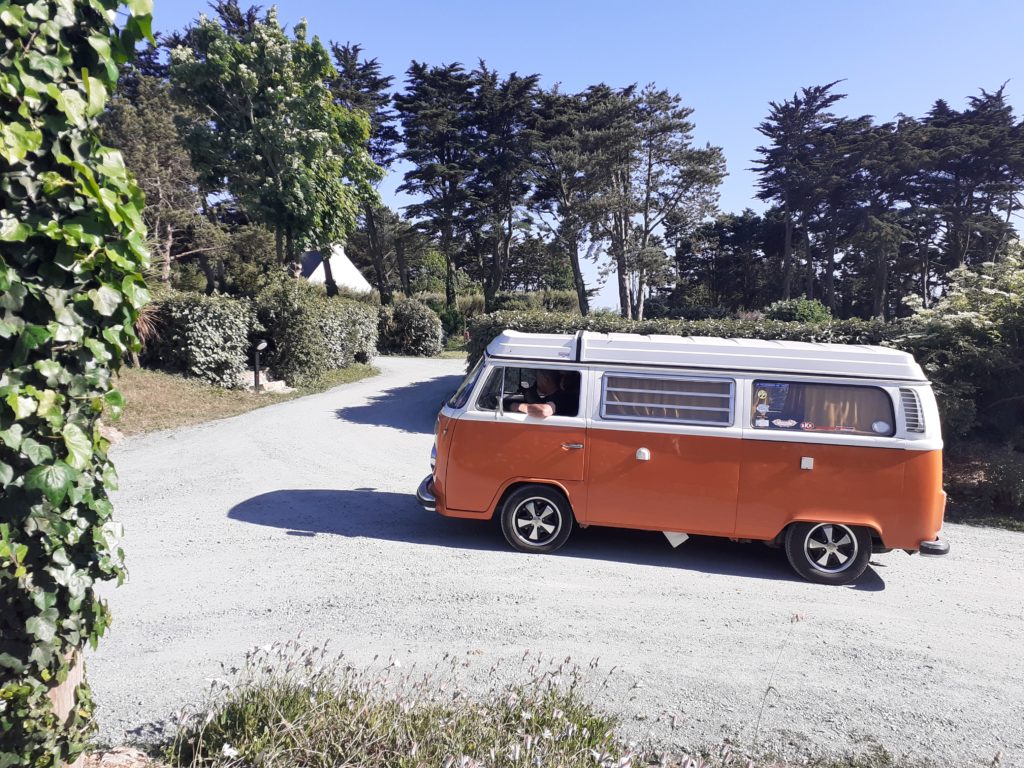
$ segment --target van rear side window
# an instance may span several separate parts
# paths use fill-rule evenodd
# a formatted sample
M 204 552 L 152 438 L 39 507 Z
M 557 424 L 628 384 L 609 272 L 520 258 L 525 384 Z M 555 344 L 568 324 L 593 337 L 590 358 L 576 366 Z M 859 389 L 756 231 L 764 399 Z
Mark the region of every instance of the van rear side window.
M 733 403 L 734 381 L 726 379 L 706 379 L 644 375 L 609 374 L 604 377 L 603 386 L 601 416 L 606 419 L 641 420 L 695 425 L 730 426 L 733 420 Z
M 751 405 L 751 424 L 756 429 L 840 433 L 857 435 L 890 436 L 895 435 L 895 421 L 892 401 L 885 391 L 877 387 L 760 380 L 755 380 L 753 386 L 753 401 Z

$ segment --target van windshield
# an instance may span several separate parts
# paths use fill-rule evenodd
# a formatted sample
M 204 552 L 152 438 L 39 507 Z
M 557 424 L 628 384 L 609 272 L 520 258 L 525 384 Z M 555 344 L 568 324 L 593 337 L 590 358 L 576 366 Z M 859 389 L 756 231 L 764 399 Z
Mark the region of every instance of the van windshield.
M 481 358 L 466 376 L 458 388 L 448 401 L 447 406 L 454 409 L 460 409 L 465 406 L 479 376 L 482 369 L 483 358 Z

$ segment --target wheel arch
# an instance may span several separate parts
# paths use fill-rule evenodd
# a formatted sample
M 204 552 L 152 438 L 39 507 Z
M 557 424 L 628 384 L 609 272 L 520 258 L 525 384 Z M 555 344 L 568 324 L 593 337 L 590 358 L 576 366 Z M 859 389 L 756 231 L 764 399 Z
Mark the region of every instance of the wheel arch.
M 540 485 L 555 489 L 563 496 L 573 518 L 573 522 L 578 523 L 578 519 L 568 489 L 557 481 L 546 479 L 522 478 L 508 480 L 498 492 L 488 511 L 487 519 L 494 519 L 495 515 L 501 510 L 505 502 L 510 495 L 520 488 L 532 485 Z
M 775 544 L 782 544 L 789 528 L 796 524 L 803 523 L 826 523 L 865 528 L 869 530 L 873 541 L 884 547 L 884 541 L 880 527 L 875 520 L 865 517 L 846 515 L 816 515 L 812 513 L 801 513 L 788 520 L 771 540 Z

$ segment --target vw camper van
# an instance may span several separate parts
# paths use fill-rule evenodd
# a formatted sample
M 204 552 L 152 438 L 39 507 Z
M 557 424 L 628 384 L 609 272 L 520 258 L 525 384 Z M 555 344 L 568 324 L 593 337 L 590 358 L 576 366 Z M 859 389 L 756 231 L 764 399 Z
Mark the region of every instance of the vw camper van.
M 449 517 L 489 519 L 497 515 L 510 545 L 526 552 L 551 552 L 565 544 L 576 524 L 663 531 L 675 546 L 694 534 L 781 545 L 796 573 L 813 582 L 844 585 L 860 577 L 873 553 L 898 549 L 930 555 L 945 555 L 950 547 L 940 536 L 946 500 L 942 487 L 942 440 L 935 396 L 919 365 L 906 353 L 883 347 L 758 340 L 599 333 L 535 334 L 506 331 L 495 338 L 438 415 L 431 471 L 416 494 L 421 506 Z

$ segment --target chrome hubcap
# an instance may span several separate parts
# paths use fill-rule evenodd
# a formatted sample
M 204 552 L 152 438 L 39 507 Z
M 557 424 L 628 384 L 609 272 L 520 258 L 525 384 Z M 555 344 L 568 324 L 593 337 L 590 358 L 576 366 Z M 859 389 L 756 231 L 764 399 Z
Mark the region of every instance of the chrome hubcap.
M 546 544 L 556 535 L 561 526 L 561 514 L 555 506 L 545 499 L 537 497 L 525 500 L 518 507 L 513 517 L 515 534 L 524 542 L 534 546 Z
M 858 551 L 857 539 L 852 530 L 846 526 L 835 524 L 818 524 L 809 531 L 804 541 L 804 551 L 806 559 L 817 570 L 827 573 L 839 573 L 849 567 L 856 558 Z

